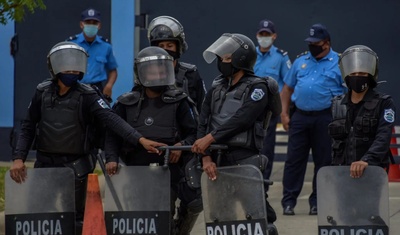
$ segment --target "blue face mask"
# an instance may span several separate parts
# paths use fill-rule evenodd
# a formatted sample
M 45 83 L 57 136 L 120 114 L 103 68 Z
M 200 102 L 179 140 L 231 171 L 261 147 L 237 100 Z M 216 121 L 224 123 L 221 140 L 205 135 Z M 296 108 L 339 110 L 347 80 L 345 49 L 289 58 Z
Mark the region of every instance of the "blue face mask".
M 77 83 L 77 81 L 81 79 L 82 78 L 81 74 L 66 74 L 60 73 L 56 75 L 58 76 L 57 77 L 65 86 L 70 87 Z
M 96 35 L 98 31 L 98 25 L 86 24 L 84 24 L 84 26 L 83 31 L 86 36 L 91 38 L 92 37 L 96 36 Z

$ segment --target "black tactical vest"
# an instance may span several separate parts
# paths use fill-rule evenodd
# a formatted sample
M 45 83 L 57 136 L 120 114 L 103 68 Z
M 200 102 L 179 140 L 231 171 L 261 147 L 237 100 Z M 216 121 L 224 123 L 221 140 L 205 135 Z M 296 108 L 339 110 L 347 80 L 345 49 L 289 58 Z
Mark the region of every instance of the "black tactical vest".
M 82 114 L 82 93 L 84 93 L 86 88 L 79 84 L 77 89 L 75 89 L 63 97 L 59 97 L 56 93 L 55 88 L 50 80 L 39 84 L 38 89 L 43 91 L 41 102 L 41 119 L 38 124 L 37 133 L 37 149 L 42 152 L 81 155 L 87 153 L 88 149 L 87 137 L 87 126 L 84 124 Z
M 343 117 L 343 109 L 337 109 L 341 114 L 333 112 L 334 121 L 329 126 L 329 132 L 333 139 L 333 165 L 350 165 L 352 162 L 361 160 L 361 159 L 372 144 L 376 136 L 380 115 L 379 107 L 382 100 L 387 99 L 389 96 L 376 93 L 373 99 L 364 103 L 358 112 L 352 124 L 350 119 L 349 110 L 346 110 L 347 115 Z M 333 107 L 339 107 L 337 102 L 341 103 L 341 99 L 333 99 Z M 345 105 L 339 105 L 343 107 Z
M 162 96 L 154 99 L 144 98 L 140 91 L 134 91 L 124 94 L 118 98 L 118 102 L 126 106 L 126 118 L 127 122 L 146 138 L 156 141 L 162 142 L 171 145 L 175 144 L 179 139 L 176 118 L 177 107 L 182 99 L 188 96 L 177 90 L 169 90 L 164 92 Z
M 243 104 L 250 91 L 250 89 L 254 84 L 261 83 L 266 83 L 266 81 L 262 79 L 254 77 L 248 77 L 246 81 L 237 86 L 233 89 L 229 91 L 227 90 L 227 86 L 222 84 L 216 86 L 216 87 L 213 91 L 212 97 L 210 126 L 211 128 L 209 132 L 219 127 L 228 121 L 237 111 Z M 225 144 L 232 146 L 242 147 L 251 149 L 255 147 L 260 150 L 262 148 L 263 138 L 265 133 L 264 124 L 265 120 L 261 121 L 257 121 L 253 127 L 230 138 Z M 260 112 L 264 112 L 264 110 L 260 110 Z

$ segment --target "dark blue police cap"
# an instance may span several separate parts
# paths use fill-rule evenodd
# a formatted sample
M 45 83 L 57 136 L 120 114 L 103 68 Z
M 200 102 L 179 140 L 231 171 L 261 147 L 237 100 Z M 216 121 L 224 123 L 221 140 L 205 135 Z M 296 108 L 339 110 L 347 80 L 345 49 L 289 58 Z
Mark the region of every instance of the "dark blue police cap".
M 268 20 L 261 20 L 259 23 L 259 27 L 257 33 L 265 32 L 274 33 L 275 33 L 275 29 L 274 24 L 272 21 Z
M 309 33 L 309 37 L 304 40 L 307 42 L 318 42 L 323 40 L 327 40 L 330 41 L 330 35 L 327 29 L 324 25 L 320 24 L 314 24 L 310 29 Z
M 89 8 L 85 10 L 81 13 L 81 21 L 91 20 L 95 20 L 100 22 L 101 20 L 101 16 L 100 12 L 92 8 Z

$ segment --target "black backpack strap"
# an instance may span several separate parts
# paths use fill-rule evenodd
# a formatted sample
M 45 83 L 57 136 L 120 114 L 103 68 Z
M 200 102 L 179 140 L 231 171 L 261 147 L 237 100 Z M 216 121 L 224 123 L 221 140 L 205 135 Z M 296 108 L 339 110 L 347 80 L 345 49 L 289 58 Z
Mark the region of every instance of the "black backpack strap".
M 73 95 L 72 93 L 71 98 L 68 104 L 68 108 L 73 110 L 77 108 L 80 102 L 80 98 L 81 94 L 79 91 L 73 91 Z
M 189 92 L 188 83 L 187 79 L 185 75 L 188 70 L 184 67 L 180 66 L 178 70 L 178 73 L 176 75 L 177 82 L 178 81 L 182 83 L 182 88 L 185 93 L 189 95 Z
M 83 100 L 82 91 L 79 89 L 76 90 L 72 92 L 74 93 L 71 94 L 71 98 L 68 104 L 68 108 L 73 110 L 78 109 L 79 114 L 79 121 L 82 128 L 83 129 L 87 131 L 88 125 L 87 126 L 88 122 L 85 119 L 83 113 L 83 106 L 82 108 Z M 87 132 L 86 134 L 88 134 Z
M 253 82 L 249 80 L 241 84 L 237 90 L 234 95 L 234 99 L 236 99 L 240 100 L 245 92 L 248 91 L 248 88 L 252 83 Z

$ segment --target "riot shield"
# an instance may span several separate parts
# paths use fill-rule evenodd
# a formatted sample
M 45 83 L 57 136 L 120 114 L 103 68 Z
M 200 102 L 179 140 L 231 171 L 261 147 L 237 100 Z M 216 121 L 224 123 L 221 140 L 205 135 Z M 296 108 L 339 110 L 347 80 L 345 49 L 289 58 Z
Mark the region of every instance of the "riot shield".
M 217 178 L 214 182 L 209 179 L 206 173 L 202 173 L 201 182 L 202 194 L 204 209 L 204 215 L 206 226 L 206 234 L 211 235 L 258 234 L 267 235 L 267 218 L 263 176 L 257 168 L 251 165 L 240 165 L 238 166 L 222 167 L 218 168 Z
M 119 235 L 120 234 L 154 234 L 165 235 L 169 234 L 170 228 L 170 173 L 167 167 L 155 166 L 125 166 L 120 168 L 118 174 L 114 175 L 110 178 L 111 182 L 105 189 L 105 215 L 107 234 Z
M 8 171 L 5 177 L 5 216 L 6 234 L 75 234 L 75 178 L 73 170 L 69 168 L 37 168 L 33 169 L 27 169 L 27 177 L 25 183 L 19 184 L 12 180 Z
M 367 166 L 361 178 L 350 178 L 350 166 L 328 166 L 320 169 L 317 176 L 318 212 L 318 227 L 319 235 L 328 235 L 332 234 L 349 235 L 363 234 L 380 235 L 388 235 L 389 227 L 389 207 L 388 184 L 387 174 L 381 167 L 373 166 Z

